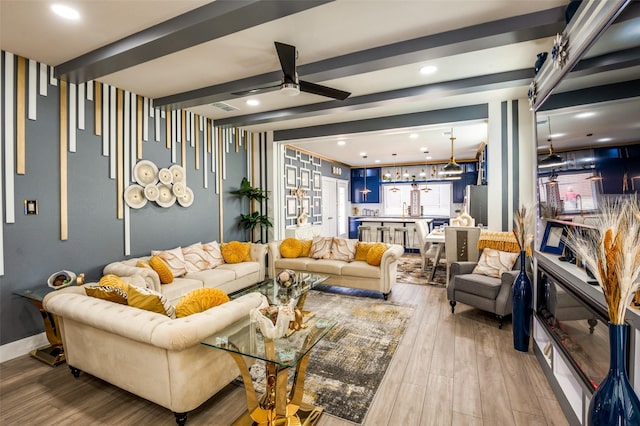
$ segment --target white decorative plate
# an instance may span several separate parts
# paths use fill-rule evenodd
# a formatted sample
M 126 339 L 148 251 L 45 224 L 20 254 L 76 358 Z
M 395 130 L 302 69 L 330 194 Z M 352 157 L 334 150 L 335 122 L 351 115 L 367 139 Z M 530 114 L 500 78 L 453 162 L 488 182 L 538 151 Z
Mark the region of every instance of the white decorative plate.
M 173 176 L 173 181 L 174 183 L 179 182 L 185 182 L 185 174 L 184 169 L 182 166 L 175 164 L 177 165 L 172 165 L 169 169 L 171 172 Z
M 186 189 L 185 185 L 181 182 L 174 182 L 172 189 L 173 194 L 178 198 L 179 198 L 185 194 Z
M 168 185 L 172 183 L 173 181 L 173 175 L 171 171 L 167 168 L 163 168 L 159 170 L 158 175 L 159 181 L 163 184 Z
M 177 199 L 178 203 L 183 207 L 190 207 L 193 203 L 194 199 L 194 195 L 192 190 L 191 189 L 191 188 L 186 187 L 186 189 L 183 195 Z
M 167 208 L 172 206 L 176 202 L 176 198 L 172 191 L 171 186 L 162 184 L 158 186 L 159 194 L 156 203 L 163 208 Z
M 61 289 L 70 285 L 76 280 L 76 274 L 70 271 L 66 270 L 62 270 L 54 273 L 48 278 L 47 283 L 48 286 L 56 290 Z M 59 275 L 65 275 L 67 278 L 67 283 L 62 284 L 58 286 L 54 286 L 55 278 Z
M 147 203 L 147 199 L 144 194 L 144 189 L 141 185 L 133 184 L 126 188 L 124 192 L 124 198 L 128 206 L 132 208 L 137 209 L 144 207 Z
M 141 160 L 134 166 L 133 173 L 135 181 L 139 184 L 144 187 L 151 184 L 155 184 L 158 180 L 158 167 L 152 162 L 148 160 Z
M 158 187 L 154 184 L 153 184 L 146 186 L 144 189 L 144 194 L 146 198 L 150 201 L 155 201 L 157 200 L 159 196 L 159 192 Z

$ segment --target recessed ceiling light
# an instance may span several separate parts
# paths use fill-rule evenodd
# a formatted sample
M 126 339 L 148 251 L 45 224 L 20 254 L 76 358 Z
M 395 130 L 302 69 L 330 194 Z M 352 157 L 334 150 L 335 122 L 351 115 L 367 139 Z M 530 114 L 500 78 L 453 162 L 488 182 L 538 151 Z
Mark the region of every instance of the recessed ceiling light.
M 380 160 L 378 159 L 373 162 L 377 163 L 380 163 Z
M 580 113 L 576 115 L 576 118 L 582 119 L 584 118 L 588 118 L 593 116 L 597 114 L 594 112 L 583 112 L 585 113 Z
M 557 138 L 565 136 L 565 133 L 555 133 L 557 134 L 552 134 L 548 136 L 551 138 Z
M 343 140 L 341 140 L 337 142 L 337 145 L 342 146 L 343 146 L 347 143 Z
M 425 153 L 428 152 L 428 148 L 426 147 L 422 147 L 420 148 L 421 152 Z
M 59 4 L 54 4 L 50 7 L 52 11 L 59 16 L 71 20 L 79 20 L 80 16 L 79 12 L 72 8 L 68 6 Z
M 412 139 L 416 139 L 420 136 L 416 133 L 413 133 L 408 136 Z
M 432 156 L 426 156 L 427 161 L 428 160 L 431 160 L 432 158 Z
M 250 99 L 246 101 L 246 104 L 250 106 L 256 106 L 260 104 L 260 102 L 256 99 Z
M 613 139 L 609 137 L 604 137 L 606 138 L 601 138 L 597 139 L 597 142 L 609 142 L 613 140 Z
M 424 75 L 427 75 L 435 73 L 437 71 L 437 67 L 430 65 L 426 66 L 424 66 L 420 68 L 420 73 Z
M 360 152 L 360 154 L 358 155 L 362 156 L 366 156 L 367 155 L 366 152 Z

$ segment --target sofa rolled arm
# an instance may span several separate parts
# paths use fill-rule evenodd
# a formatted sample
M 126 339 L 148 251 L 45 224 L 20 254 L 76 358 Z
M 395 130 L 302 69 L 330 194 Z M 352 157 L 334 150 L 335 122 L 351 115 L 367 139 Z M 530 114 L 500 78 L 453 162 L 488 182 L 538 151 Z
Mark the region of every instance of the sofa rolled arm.
M 121 277 L 134 276 L 138 275 L 144 278 L 147 288 L 151 289 L 158 292 L 161 292 L 161 284 L 159 276 L 152 268 L 145 268 L 129 265 L 121 261 L 117 261 L 109 264 L 104 267 L 103 272 L 104 275 L 111 274 Z
M 280 246 L 282 242 L 281 240 L 279 241 L 274 241 L 267 244 L 268 260 L 268 266 L 267 270 L 269 278 L 274 278 L 276 274 L 275 261 L 281 258 L 280 250 Z
M 381 286 L 380 291 L 385 295 L 389 293 L 396 282 L 397 268 L 397 262 L 404 252 L 403 246 L 395 244 L 391 244 L 383 254 L 380 265 Z
M 260 267 L 259 278 L 261 282 L 265 279 L 266 265 L 265 266 L 266 260 L 267 246 L 264 244 L 255 243 L 251 243 L 250 254 L 251 260 L 259 263 Z

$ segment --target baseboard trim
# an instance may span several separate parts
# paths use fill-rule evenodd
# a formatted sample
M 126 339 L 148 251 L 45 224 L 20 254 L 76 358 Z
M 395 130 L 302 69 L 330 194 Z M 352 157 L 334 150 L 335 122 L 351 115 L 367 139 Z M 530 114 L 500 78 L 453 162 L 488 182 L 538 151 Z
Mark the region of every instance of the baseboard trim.
M 16 341 L 0 346 L 0 362 L 4 362 L 26 354 L 33 350 L 49 344 L 49 343 L 44 332 Z

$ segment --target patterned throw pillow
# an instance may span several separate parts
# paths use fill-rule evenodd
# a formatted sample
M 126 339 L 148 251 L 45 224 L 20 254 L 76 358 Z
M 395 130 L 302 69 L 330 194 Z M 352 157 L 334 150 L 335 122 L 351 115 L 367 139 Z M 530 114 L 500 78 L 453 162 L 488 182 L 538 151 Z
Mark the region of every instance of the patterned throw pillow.
M 317 236 L 313 238 L 310 250 L 309 257 L 317 259 L 329 259 L 331 255 L 331 249 L 333 242 L 333 237 L 319 237 Z
M 354 258 L 355 261 L 366 261 L 367 259 L 367 255 L 369 251 L 376 243 L 375 243 L 358 242 L 356 246 L 356 252 Z
M 221 249 L 222 255 L 225 263 L 233 264 L 251 260 L 250 255 L 251 243 L 244 243 L 236 241 L 231 241 L 231 242 L 222 244 Z
M 511 270 L 520 253 L 505 252 L 489 248 L 484 248 L 477 265 L 471 273 L 486 275 L 492 277 L 500 278 L 503 273 Z
M 358 244 L 358 240 L 354 239 L 334 238 L 333 241 L 331 251 L 331 259 L 344 261 L 349 262 L 353 261 L 355 257 L 357 242 Z
M 203 248 L 201 243 L 196 243 L 186 247 L 182 248 L 182 250 L 185 262 L 185 268 L 187 273 L 192 272 L 196 272 L 205 270 L 210 269 L 210 265 L 208 261 L 209 257 L 207 253 Z
M 125 305 L 129 304 L 128 303 L 128 293 L 119 287 L 115 287 L 106 285 L 88 285 L 84 286 L 87 296 L 93 297 Z
M 207 260 L 210 266 L 210 268 L 214 268 L 225 263 L 221 251 L 220 246 L 217 241 L 213 241 L 202 245 L 203 250 L 207 253 Z
M 310 253 L 311 246 L 312 244 L 312 240 L 301 240 L 302 250 L 300 256 L 301 257 L 309 257 Z
M 149 260 L 149 264 L 154 271 L 158 274 L 161 284 L 167 284 L 172 283 L 174 278 L 173 274 L 171 270 L 163 259 L 158 256 L 152 256 Z
M 197 313 L 202 312 L 215 306 L 217 306 L 227 302 L 230 300 L 227 294 L 222 290 L 214 288 L 203 288 L 201 289 L 193 290 L 181 298 L 176 307 L 176 317 L 180 318 Z
M 129 284 L 124 281 L 119 277 L 115 275 L 111 274 L 107 274 L 102 277 L 99 282 L 99 286 L 105 286 L 116 287 L 122 289 L 126 293 L 128 289 Z
M 295 238 L 288 238 L 283 240 L 280 246 L 280 253 L 282 257 L 287 258 L 296 258 L 300 256 L 302 252 L 302 242 Z
M 376 266 L 380 266 L 382 257 L 384 253 L 387 249 L 386 245 L 382 243 L 375 243 L 368 251 L 366 260 L 369 265 Z
M 185 262 L 181 246 L 170 250 L 158 251 L 152 251 L 152 256 L 158 256 L 163 259 L 171 271 L 174 277 L 180 277 L 186 273 Z
M 168 301 L 165 296 L 152 290 L 145 288 L 134 286 L 129 286 L 129 290 L 127 291 L 128 305 L 141 309 L 162 314 L 174 319 L 176 316 L 175 309 Z

